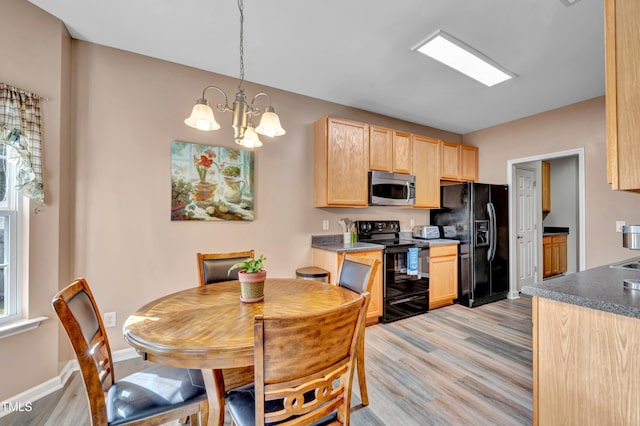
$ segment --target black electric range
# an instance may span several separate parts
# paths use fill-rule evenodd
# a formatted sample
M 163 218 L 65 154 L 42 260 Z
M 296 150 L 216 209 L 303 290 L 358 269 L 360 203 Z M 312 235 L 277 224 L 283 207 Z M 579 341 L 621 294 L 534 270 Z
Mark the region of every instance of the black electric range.
M 382 322 L 389 322 L 419 314 L 428 312 L 429 302 L 429 254 L 428 243 L 423 241 L 404 238 L 400 238 L 400 226 L 399 221 L 356 221 L 356 226 L 358 241 L 378 244 L 384 246 L 383 253 L 383 311 Z M 409 267 L 409 248 L 418 248 L 418 255 L 417 270 Z

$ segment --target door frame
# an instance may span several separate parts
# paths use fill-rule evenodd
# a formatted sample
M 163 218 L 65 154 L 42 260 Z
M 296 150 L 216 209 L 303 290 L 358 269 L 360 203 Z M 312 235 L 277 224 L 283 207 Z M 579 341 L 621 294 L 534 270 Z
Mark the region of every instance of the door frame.
M 507 160 L 507 178 L 509 189 L 509 234 L 510 276 L 510 287 L 508 298 L 518 298 L 516 262 L 516 237 L 515 214 L 517 207 L 517 201 L 514 192 L 514 186 L 515 169 L 517 164 L 574 156 L 578 156 L 578 224 L 577 228 L 578 256 L 578 271 L 586 270 L 586 247 L 584 235 L 586 234 L 585 215 L 586 210 L 585 197 L 585 160 L 584 147 L 570 150 L 542 154 L 529 157 Z M 543 226 L 537 226 L 537 249 L 536 262 L 539 263 L 542 258 L 542 240 Z M 541 200 L 541 191 L 537 191 L 540 197 L 536 197 L 536 209 L 539 213 L 537 224 L 542 224 Z M 538 263 L 537 267 L 536 282 L 542 283 L 543 269 Z M 541 171 L 536 181 L 541 183 Z M 537 188 L 541 186 L 536 182 Z

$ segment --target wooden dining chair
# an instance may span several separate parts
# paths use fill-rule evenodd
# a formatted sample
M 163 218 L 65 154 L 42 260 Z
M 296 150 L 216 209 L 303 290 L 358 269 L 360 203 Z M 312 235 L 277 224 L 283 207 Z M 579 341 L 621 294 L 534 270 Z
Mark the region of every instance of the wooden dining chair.
M 375 279 L 376 274 L 381 262 L 377 259 L 372 260 L 369 264 L 353 260 L 345 256 L 338 275 L 337 284 L 340 286 L 358 293 L 370 293 Z M 357 362 L 358 380 L 362 404 L 364 406 L 369 404 L 365 370 L 365 335 L 366 321 L 363 322 L 357 349 Z
M 235 269 L 228 275 L 229 268 L 234 264 L 254 257 L 254 250 L 225 253 L 213 253 L 209 254 L 197 253 L 197 257 L 199 274 L 200 286 L 204 287 L 206 285 L 224 281 L 237 280 L 239 270 Z
M 191 424 L 207 424 L 209 407 L 204 383 L 200 370 L 183 369 L 163 366 L 154 366 L 127 376 L 116 382 L 110 346 L 101 316 L 92 293 L 85 279 L 80 277 L 54 296 L 51 303 L 61 322 L 74 349 L 88 397 L 92 425 L 158 425 L 190 416 Z
M 257 315 L 254 319 L 254 355 L 255 377 L 254 385 L 231 391 L 226 395 L 226 402 L 234 424 L 238 426 L 276 424 L 280 426 L 307 425 L 350 425 L 350 404 L 356 348 L 361 327 L 364 320 L 369 294 L 365 293 L 353 301 L 319 314 L 291 317 L 281 317 Z

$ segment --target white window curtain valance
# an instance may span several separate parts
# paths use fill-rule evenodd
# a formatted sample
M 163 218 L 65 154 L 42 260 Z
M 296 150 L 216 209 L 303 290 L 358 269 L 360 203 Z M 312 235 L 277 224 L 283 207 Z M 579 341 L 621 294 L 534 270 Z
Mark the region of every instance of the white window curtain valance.
M 44 203 L 44 196 L 42 174 L 42 157 L 40 96 L 0 82 L 0 143 L 7 145 L 7 157 L 16 164 L 16 170 L 15 188 L 23 194 L 33 200 Z

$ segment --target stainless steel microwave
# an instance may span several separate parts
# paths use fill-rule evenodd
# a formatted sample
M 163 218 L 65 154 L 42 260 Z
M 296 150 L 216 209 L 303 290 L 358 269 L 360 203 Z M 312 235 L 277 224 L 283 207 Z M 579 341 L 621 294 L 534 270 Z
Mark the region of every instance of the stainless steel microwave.
M 368 201 L 369 205 L 380 206 L 410 206 L 415 204 L 415 176 L 411 175 L 376 171 L 371 171 L 369 174 L 369 197 Z

